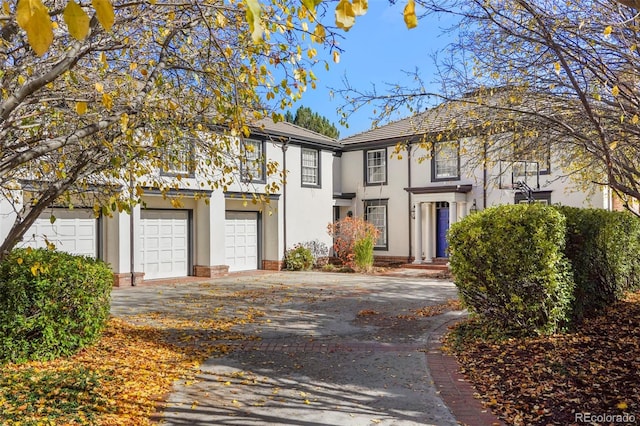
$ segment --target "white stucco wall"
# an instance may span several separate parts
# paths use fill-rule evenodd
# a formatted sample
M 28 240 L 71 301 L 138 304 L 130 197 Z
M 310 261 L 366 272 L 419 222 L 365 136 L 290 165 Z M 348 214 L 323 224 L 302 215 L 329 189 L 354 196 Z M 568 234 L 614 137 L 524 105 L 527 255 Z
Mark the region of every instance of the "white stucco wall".
M 561 168 L 559 156 L 552 154 L 550 164 L 550 173 L 540 173 L 538 191 L 550 191 L 551 204 L 558 204 L 567 206 L 587 208 L 610 208 L 609 195 L 606 188 L 593 184 L 576 182 Z M 515 197 L 515 191 L 507 189 L 501 189 L 499 185 L 500 166 L 497 158 L 492 158 L 492 164 L 488 169 L 487 202 L 487 206 L 493 206 L 501 204 L 513 204 Z M 504 178 L 511 179 L 510 174 Z
M 4 197 L 0 197 L 0 238 L 4 241 L 14 223 L 16 216 L 14 208 L 10 200 Z M 22 192 L 20 191 L 14 191 L 9 194 L 13 194 L 21 199 L 21 194 L 14 194 L 17 192 Z
M 419 218 L 423 232 L 427 235 L 426 228 L 435 228 L 435 203 L 441 201 L 455 203 L 456 211 L 451 214 L 450 220 L 459 220 L 468 214 L 475 200 L 477 209 L 483 210 L 485 194 L 487 206 L 514 203 L 515 192 L 498 188 L 499 165 L 487 167 L 487 192 L 483 191 L 484 179 L 483 166 L 473 162 L 471 152 L 477 152 L 478 147 L 473 148 L 468 145 L 479 142 L 463 138 L 460 159 L 461 170 L 459 180 L 432 181 L 430 153 L 414 148 L 411 153 L 411 180 L 408 179 L 408 157 L 405 151 L 402 159 L 392 158 L 393 147 L 387 147 L 387 181 L 386 185 L 366 186 L 364 180 L 364 149 L 355 150 L 344 152 L 341 159 L 341 193 L 356 192 L 356 197 L 351 208 L 354 214 L 361 217 L 364 213 L 364 200 L 388 199 L 388 250 L 376 250 L 375 254 L 379 256 L 416 256 L 417 251 L 425 251 L 425 245 L 431 244 L 430 250 L 426 250 L 427 254 L 433 254 L 435 244 L 433 234 L 423 242 L 423 247 L 416 247 L 415 238 L 416 219 L 410 218 L 409 212 L 422 203 L 422 209 Z M 578 189 L 570 179 L 561 176 L 562 173 L 552 159 L 551 174 L 540 176 L 540 191 L 551 191 L 551 202 L 569 206 L 603 208 L 607 208 L 609 204 L 607 192 L 595 186 L 592 191 Z M 437 191 L 438 187 L 453 187 L 458 185 L 471 185 L 471 192 L 451 191 L 442 194 Z M 410 187 L 415 188 L 429 188 L 424 194 L 410 194 L 404 189 Z M 341 208 L 342 217 L 348 208 Z
M 333 152 L 324 150 L 320 152 L 320 187 L 302 186 L 301 169 L 301 145 L 291 145 L 287 151 L 287 184 L 286 203 L 287 223 L 286 248 L 290 249 L 296 244 L 316 240 L 320 241 L 330 248 L 332 241 L 327 231 L 327 225 L 332 222 L 333 214 Z
M 405 189 L 408 185 L 408 173 L 407 164 L 408 158 L 405 154 L 402 159 L 392 157 L 393 147 L 386 147 L 387 181 L 386 185 L 365 185 L 364 156 L 364 150 L 350 151 L 344 152 L 342 156 L 342 171 L 343 193 L 351 192 L 356 194 L 353 205 L 353 215 L 358 216 L 364 216 L 364 200 L 388 200 L 387 208 L 388 246 L 387 250 L 376 249 L 374 254 L 378 256 L 407 256 L 409 249 L 409 194 Z M 412 175 L 420 172 L 412 171 Z

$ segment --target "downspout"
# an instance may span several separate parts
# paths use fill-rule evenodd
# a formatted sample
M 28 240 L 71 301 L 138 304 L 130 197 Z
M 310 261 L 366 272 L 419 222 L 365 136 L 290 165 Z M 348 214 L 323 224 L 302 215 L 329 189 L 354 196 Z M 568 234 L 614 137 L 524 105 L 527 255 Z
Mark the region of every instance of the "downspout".
M 408 262 L 411 262 L 412 252 L 412 239 L 413 235 L 412 218 L 412 193 L 409 189 L 408 194 L 408 224 L 409 222 L 408 231 L 408 249 Z M 408 168 L 407 166 L 408 188 L 410 189 L 412 185 L 411 182 L 411 147 L 410 143 L 407 143 L 407 158 Z
M 487 142 L 485 138 L 483 145 L 483 209 L 487 209 L 487 180 L 488 176 L 487 163 Z
M 283 259 L 286 254 L 287 248 L 287 173 L 286 158 L 286 154 L 291 138 L 287 138 L 287 140 L 282 144 L 283 162 L 283 204 L 282 208 L 283 212 Z
M 134 218 L 134 186 L 133 173 L 130 169 L 129 185 L 130 197 L 129 195 L 130 207 L 130 219 L 129 223 L 130 239 L 130 276 L 131 286 L 136 286 L 135 271 L 135 259 L 134 252 L 135 244 L 134 231 L 135 227 Z

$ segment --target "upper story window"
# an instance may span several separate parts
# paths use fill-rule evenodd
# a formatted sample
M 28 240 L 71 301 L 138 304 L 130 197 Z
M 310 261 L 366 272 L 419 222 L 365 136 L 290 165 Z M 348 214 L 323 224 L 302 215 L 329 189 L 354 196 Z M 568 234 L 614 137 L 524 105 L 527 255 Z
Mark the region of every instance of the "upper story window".
M 445 180 L 458 180 L 460 177 L 459 141 L 447 141 L 435 143 L 432 160 L 432 181 Z
M 365 183 L 368 185 L 382 185 L 387 183 L 386 149 L 379 149 L 365 151 Z
M 163 174 L 170 175 L 193 175 L 195 172 L 195 145 L 194 141 L 188 138 L 184 138 L 175 140 L 164 147 L 162 159 L 162 166 L 161 170 Z
M 309 186 L 320 187 L 320 170 L 319 166 L 320 160 L 319 151 L 314 149 L 302 148 L 301 153 L 301 182 L 302 186 Z
M 243 160 L 241 164 L 241 172 L 243 180 L 249 182 L 256 182 L 261 183 L 265 182 L 265 167 L 264 144 L 262 141 L 247 139 L 243 139 Z
M 514 143 L 513 156 L 513 161 L 521 161 L 538 162 L 538 171 L 540 175 L 550 174 L 551 169 L 550 165 L 551 159 L 551 152 L 549 143 L 542 141 L 535 141 L 531 142 L 524 142 Z

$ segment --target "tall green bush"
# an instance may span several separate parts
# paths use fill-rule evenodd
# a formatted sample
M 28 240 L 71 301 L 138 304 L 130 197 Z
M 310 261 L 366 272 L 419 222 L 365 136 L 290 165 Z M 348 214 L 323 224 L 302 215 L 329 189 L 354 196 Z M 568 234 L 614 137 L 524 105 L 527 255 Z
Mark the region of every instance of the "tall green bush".
M 576 284 L 573 314 L 576 321 L 593 314 L 620 298 L 626 291 L 640 288 L 640 219 L 628 212 L 613 212 L 600 209 L 582 209 L 567 207 L 559 207 L 560 212 L 567 218 L 567 242 L 565 252 L 572 265 L 574 280 Z
M 44 360 L 71 354 L 95 341 L 104 327 L 110 311 L 110 296 L 113 280 L 111 269 L 104 262 L 86 257 L 76 256 L 61 252 L 41 249 L 15 249 L 0 265 L 0 362 L 19 362 L 32 359 Z
M 552 207 L 520 204 L 500 206 L 486 209 L 479 213 L 467 216 L 464 220 L 452 225 L 448 235 L 451 267 L 462 301 L 473 311 L 504 329 L 506 333 L 521 334 L 546 334 L 558 331 L 566 327 L 570 318 L 573 283 L 569 265 L 564 255 L 565 235 L 565 220 L 563 215 Z
M 360 271 L 367 272 L 371 271 L 374 261 L 374 251 L 375 239 L 371 234 L 357 239 L 354 243 L 353 248 L 355 269 Z

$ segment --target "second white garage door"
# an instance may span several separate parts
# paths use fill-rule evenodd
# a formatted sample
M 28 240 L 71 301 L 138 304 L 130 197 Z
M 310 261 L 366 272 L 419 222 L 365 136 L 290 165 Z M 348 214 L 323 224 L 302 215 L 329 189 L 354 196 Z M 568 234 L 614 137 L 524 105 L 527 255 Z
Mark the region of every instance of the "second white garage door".
M 189 259 L 189 212 L 184 210 L 142 210 L 140 222 L 140 247 L 135 248 L 141 253 L 143 271 L 146 279 L 180 277 L 188 275 Z
M 258 268 L 258 212 L 236 212 L 226 211 L 225 236 L 225 252 L 226 262 L 231 272 L 249 270 L 254 270 Z

